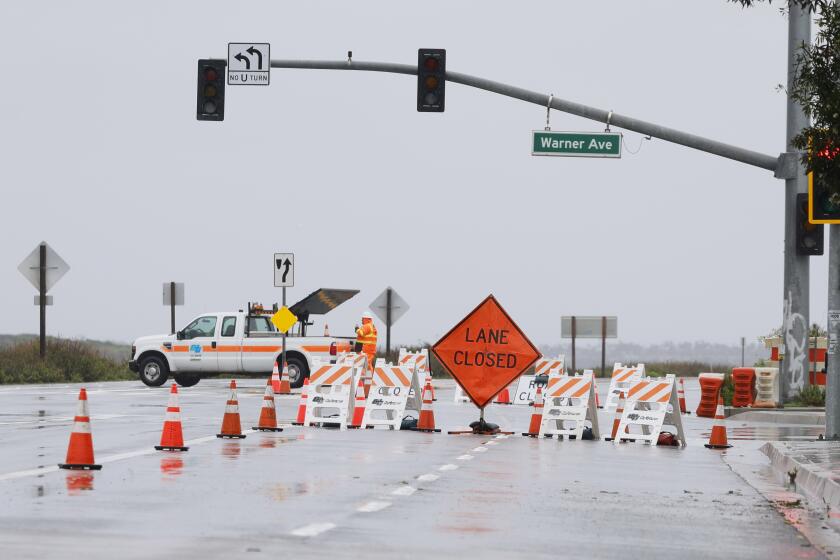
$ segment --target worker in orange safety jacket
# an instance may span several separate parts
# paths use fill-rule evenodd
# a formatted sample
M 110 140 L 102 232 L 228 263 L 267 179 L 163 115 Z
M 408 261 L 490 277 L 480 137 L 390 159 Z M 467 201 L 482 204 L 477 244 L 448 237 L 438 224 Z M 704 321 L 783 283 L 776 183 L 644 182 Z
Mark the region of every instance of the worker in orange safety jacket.
M 363 352 L 367 357 L 367 368 L 372 371 L 374 367 L 375 358 L 377 346 L 377 330 L 373 322 L 373 317 L 369 312 L 365 312 L 362 316 L 362 323 L 361 327 L 357 328 L 356 333 L 357 338 L 354 350 L 357 352 Z

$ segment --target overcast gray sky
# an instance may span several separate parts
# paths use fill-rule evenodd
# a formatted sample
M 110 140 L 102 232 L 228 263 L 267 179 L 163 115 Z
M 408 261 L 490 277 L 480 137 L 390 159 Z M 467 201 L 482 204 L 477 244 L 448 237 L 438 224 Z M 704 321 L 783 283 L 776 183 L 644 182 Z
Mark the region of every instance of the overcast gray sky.
M 623 2 L 394 2 L 390 1 L 220 2 L 0 2 L 0 41 L 5 55 L 0 94 L 0 169 L 3 193 L 0 254 L 0 333 L 38 332 L 34 290 L 15 267 L 43 238 L 68 261 L 72 269 L 52 291 L 57 304 L 48 311 L 49 334 L 121 340 L 168 330 L 168 309 L 161 305 L 161 283 L 172 280 L 186 282 L 187 305 L 178 309 L 179 325 L 202 311 L 238 309 L 248 300 L 277 301 L 270 265 L 273 251 L 296 252 L 296 287 L 289 292 L 290 303 L 321 287 L 358 288 L 362 293 L 327 317 L 333 334 L 347 334 L 370 301 L 390 283 L 412 306 L 393 331 L 396 341 L 435 340 L 492 291 L 535 343 L 558 343 L 561 315 L 616 314 L 622 341 L 703 340 L 736 343 L 741 335 L 754 338 L 782 322 L 783 184 L 769 172 L 628 132 L 621 160 L 531 157 L 530 131 L 545 126 L 545 108 L 450 83 L 444 115 L 415 112 L 415 77 L 373 73 L 274 69 L 269 88 L 228 87 L 225 123 L 195 121 L 196 59 L 225 56 L 228 41 L 270 42 L 272 58 L 343 59 L 351 49 L 355 60 L 415 63 L 417 47 L 446 47 L 448 69 L 501 81 L 776 155 L 784 149 L 785 99 L 774 87 L 785 80 L 787 23 L 776 4 L 744 10 L 723 0 Z M 825 323 L 826 258 L 811 259 L 812 318 Z M 604 125 L 552 111 L 552 129 L 598 131 Z

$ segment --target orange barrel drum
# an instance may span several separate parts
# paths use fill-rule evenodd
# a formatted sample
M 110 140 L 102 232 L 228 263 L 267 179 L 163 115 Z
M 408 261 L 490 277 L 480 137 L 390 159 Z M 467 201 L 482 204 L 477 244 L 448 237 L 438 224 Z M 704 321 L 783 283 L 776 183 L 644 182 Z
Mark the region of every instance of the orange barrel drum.
M 701 392 L 700 402 L 696 411 L 696 415 L 700 417 L 714 418 L 718 400 L 724 379 L 724 374 L 720 373 L 702 373 L 698 376 Z
M 754 368 L 732 368 L 732 375 L 734 386 L 734 391 L 732 403 L 732 407 L 743 407 L 752 406 L 754 398 L 754 385 L 756 376 Z

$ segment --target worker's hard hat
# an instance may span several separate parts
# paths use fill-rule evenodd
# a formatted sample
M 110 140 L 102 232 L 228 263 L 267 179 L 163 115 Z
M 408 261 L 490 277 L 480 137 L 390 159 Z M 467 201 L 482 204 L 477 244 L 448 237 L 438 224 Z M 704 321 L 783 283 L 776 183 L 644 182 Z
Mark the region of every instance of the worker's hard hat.
M 367 311 L 365 311 L 362 315 L 362 319 L 373 319 L 373 317 L 371 313 Z

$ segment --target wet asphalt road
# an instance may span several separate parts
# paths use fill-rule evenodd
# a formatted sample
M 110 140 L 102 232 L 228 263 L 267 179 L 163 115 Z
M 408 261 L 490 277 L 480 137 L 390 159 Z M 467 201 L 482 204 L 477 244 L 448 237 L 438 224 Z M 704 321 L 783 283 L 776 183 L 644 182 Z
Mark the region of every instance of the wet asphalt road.
M 96 473 L 59 471 L 54 466 L 64 458 L 79 386 L 0 386 L 0 558 L 256 558 L 283 555 L 318 558 L 482 557 L 487 558 L 822 558 L 769 504 L 722 461 L 719 453 L 703 448 L 711 421 L 684 416 L 690 446 L 682 449 L 599 442 L 539 440 L 520 437 L 487 437 L 370 430 L 341 432 L 326 429 L 290 427 L 278 434 L 249 433 L 243 441 L 216 440 L 227 394 L 224 380 L 203 380 L 198 386 L 180 390 L 187 453 L 156 452 L 168 391 L 148 389 L 138 382 L 87 384 L 96 457 L 104 469 Z M 815 428 L 738 425 L 730 426 L 734 453 L 756 448 L 766 439 L 814 438 Z M 435 406 L 437 425 L 446 429 L 465 425 L 478 417 L 473 405 L 453 404 L 451 385 L 444 383 Z M 244 379 L 239 392 L 243 428 L 256 424 L 264 382 Z M 486 418 L 518 433 L 528 428 L 529 407 L 493 405 Z M 290 420 L 297 409 L 297 396 L 278 398 L 278 418 Z M 689 409 L 697 405 L 696 383 L 688 382 Z M 600 410 L 602 432 L 611 426 L 611 416 Z

